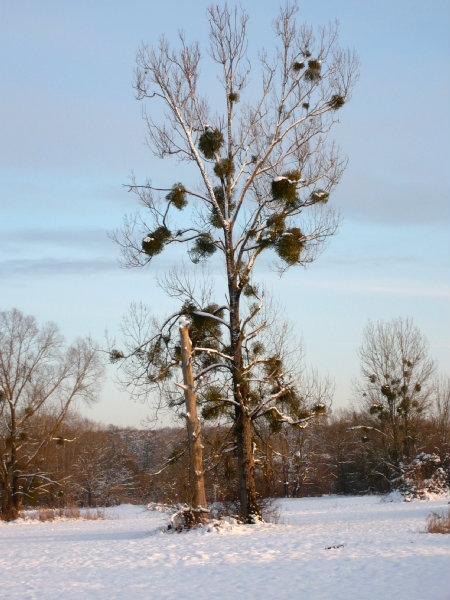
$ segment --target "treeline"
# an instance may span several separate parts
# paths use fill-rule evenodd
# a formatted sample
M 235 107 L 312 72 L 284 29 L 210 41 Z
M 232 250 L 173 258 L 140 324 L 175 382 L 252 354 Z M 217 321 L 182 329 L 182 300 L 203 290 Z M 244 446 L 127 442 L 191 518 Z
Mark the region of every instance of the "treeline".
M 448 415 L 438 409 L 416 423 L 410 460 L 394 464 L 386 454 L 386 435 L 378 417 L 368 419 L 366 413 L 347 410 L 319 417 L 305 429 L 289 427 L 272 432 L 268 424 L 255 438 L 255 473 L 259 497 L 298 497 L 328 494 L 353 494 L 384 493 L 396 488 L 408 495 L 419 496 L 426 491 L 437 492 L 447 489 L 450 485 L 449 428 Z M 124 503 L 189 503 L 189 464 L 185 427 L 145 430 L 110 426 L 105 428 L 72 413 L 36 465 L 31 465 L 23 494 L 24 506 L 100 506 Z M 210 426 L 203 429 L 206 494 L 209 502 L 236 501 L 237 456 L 232 437 L 226 427 Z M 34 479 L 33 472 L 41 474 Z
M 236 430 L 239 425 L 230 409 L 224 410 L 226 398 L 217 399 L 224 389 L 200 381 L 197 402 L 201 416 L 201 436 L 196 428 L 193 435 L 201 442 L 207 502 L 241 502 L 242 462 L 249 459 L 256 500 L 269 497 L 381 493 L 398 490 L 407 497 L 421 497 L 427 492 L 449 491 L 450 480 L 450 379 L 437 377 L 434 363 L 428 356 L 426 341 L 411 320 L 398 319 L 390 323 L 368 324 L 360 351 L 362 375 L 355 388 L 355 409 L 332 413 L 330 409 L 331 398 L 318 383 L 280 392 L 277 380 L 284 381 L 283 360 L 264 360 L 262 376 L 256 381 L 263 386 L 254 388 L 250 456 L 242 455 Z M 82 418 L 73 409 L 74 401 L 95 401 L 103 369 L 96 349 L 88 338 L 67 346 L 53 323 L 39 327 L 34 319 L 14 310 L 0 313 L 0 519 L 15 520 L 23 506 L 100 506 L 128 502 L 194 503 L 186 427 L 187 413 L 182 414 L 182 402 L 171 405 L 181 419 L 179 428 L 145 430 L 104 427 Z

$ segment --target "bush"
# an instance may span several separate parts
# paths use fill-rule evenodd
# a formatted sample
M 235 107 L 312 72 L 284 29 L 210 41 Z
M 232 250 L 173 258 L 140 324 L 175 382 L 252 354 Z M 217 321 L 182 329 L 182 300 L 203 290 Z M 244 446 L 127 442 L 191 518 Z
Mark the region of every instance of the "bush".
M 400 464 L 401 474 L 392 481 L 393 489 L 397 490 L 408 500 L 416 498 L 421 499 L 425 499 L 428 494 L 436 494 L 443 495 L 449 493 L 448 478 L 448 473 L 439 456 L 435 454 L 431 454 L 420 452 L 408 465 Z
M 191 529 L 208 521 L 209 515 L 209 510 L 200 508 L 193 508 L 185 504 L 183 507 L 171 516 L 170 523 L 167 529 L 179 532 Z

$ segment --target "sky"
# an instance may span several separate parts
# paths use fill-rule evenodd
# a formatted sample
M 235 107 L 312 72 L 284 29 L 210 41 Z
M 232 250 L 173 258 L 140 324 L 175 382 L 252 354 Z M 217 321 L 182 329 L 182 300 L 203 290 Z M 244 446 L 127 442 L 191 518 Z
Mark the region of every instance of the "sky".
M 120 323 L 131 302 L 145 302 L 156 315 L 170 312 L 171 303 L 157 286 L 156 279 L 181 257 L 162 255 L 147 269 L 125 270 L 119 266 L 119 252 L 106 233 L 121 226 L 123 216 L 139 209 L 135 198 L 126 188 L 131 173 L 171 186 L 174 165 L 156 160 L 145 143 L 145 128 L 132 86 L 136 52 L 142 41 L 153 45 L 163 33 L 172 40 L 181 28 L 189 39 L 207 43 L 206 1 L 158 3 L 141 0 L 80 0 L 73 2 L 23 0 L 2 5 L 0 38 L 0 311 L 15 307 L 41 322 L 55 321 L 69 342 L 77 336 L 91 335 L 100 346 L 106 346 L 105 331 L 111 337 L 118 336 Z M 436 360 L 440 374 L 450 373 L 449 252 L 449 5 L 447 0 L 324 0 L 299 2 L 299 20 L 315 25 L 339 21 L 341 45 L 355 50 L 361 62 L 360 78 L 350 103 L 340 111 L 340 123 L 332 134 L 349 159 L 349 165 L 332 199 L 341 217 L 341 226 L 321 257 L 307 269 L 292 269 L 282 278 L 264 266 L 257 276 L 278 301 L 304 349 L 306 364 L 335 381 L 334 408 L 349 406 L 353 398 L 352 383 L 359 374 L 358 350 L 367 321 L 389 321 L 398 317 L 410 317 L 430 343 L 430 356 Z M 93 408 L 79 407 L 85 416 L 103 423 L 121 426 L 141 426 L 152 411 L 148 405 L 134 403 L 114 385 L 114 370 L 110 367 L 98 402 Z M 252 51 L 273 45 L 271 25 L 278 6 L 269 0 L 244 2 L 249 18 L 249 47 Z

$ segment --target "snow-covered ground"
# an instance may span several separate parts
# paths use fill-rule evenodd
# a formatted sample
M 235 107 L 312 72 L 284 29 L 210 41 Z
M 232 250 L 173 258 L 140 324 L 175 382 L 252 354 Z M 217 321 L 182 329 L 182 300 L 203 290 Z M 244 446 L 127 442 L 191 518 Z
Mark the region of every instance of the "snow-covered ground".
M 448 511 L 448 499 L 409 502 L 385 502 L 379 497 L 331 497 L 282 500 L 278 501 L 280 516 L 278 524 L 262 524 L 255 526 L 230 526 L 215 532 L 202 530 L 180 533 L 164 533 L 161 529 L 167 518 L 165 514 L 129 505 L 105 510 L 105 520 L 84 521 L 64 520 L 50 522 L 22 521 L 0 524 L 0 597 L 10 600 L 135 599 L 156 600 L 165 599 L 226 600 L 234 598 L 266 600 L 380 600 L 391 598 L 398 600 L 450 600 L 450 535 L 425 533 L 426 518 L 433 511 Z

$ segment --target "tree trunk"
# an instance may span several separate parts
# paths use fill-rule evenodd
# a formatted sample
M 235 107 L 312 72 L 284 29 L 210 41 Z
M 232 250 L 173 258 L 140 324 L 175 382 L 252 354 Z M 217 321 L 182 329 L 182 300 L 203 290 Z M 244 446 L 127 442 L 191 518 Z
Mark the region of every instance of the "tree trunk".
M 240 292 L 234 288 L 235 278 L 230 277 L 229 283 L 230 297 L 230 318 L 231 346 L 234 359 L 234 371 L 233 378 L 234 398 L 239 404 L 235 411 L 235 429 L 238 458 L 239 496 L 241 516 L 246 523 L 254 523 L 261 515 L 257 500 L 255 477 L 255 468 L 253 454 L 252 431 L 251 418 L 247 414 L 248 402 L 248 386 L 243 376 L 242 341 L 239 314 L 239 306 Z
M 262 514 L 258 505 L 255 481 L 255 468 L 253 454 L 253 449 L 251 425 L 251 420 L 244 410 L 240 408 L 236 410 L 236 437 L 238 453 L 239 495 L 241 515 L 242 519 L 247 523 L 255 523 Z
M 3 459 L 3 484 L 1 508 L 1 512 L 0 516 L 2 520 L 8 521 L 15 520 L 18 516 L 21 504 L 21 498 L 19 495 L 17 474 L 14 470 L 18 468 L 17 464 L 16 429 L 16 418 L 15 411 L 13 408 L 11 420 L 10 447 Z
M 205 509 L 198 511 L 198 520 L 200 521 L 204 518 L 206 510 L 206 498 L 204 483 L 203 462 L 200 426 L 197 414 L 196 394 L 194 391 L 194 380 L 192 370 L 192 363 L 191 359 L 192 345 L 189 335 L 188 326 L 188 322 L 180 319 L 179 325 L 181 342 L 182 365 L 186 411 L 186 418 L 188 437 L 190 463 L 189 467 L 191 503 L 193 509 Z
M 20 508 L 20 502 L 19 498 L 15 492 L 17 486 L 11 473 L 7 473 L 3 483 L 1 510 L 1 519 L 5 521 L 11 521 L 17 519 Z

